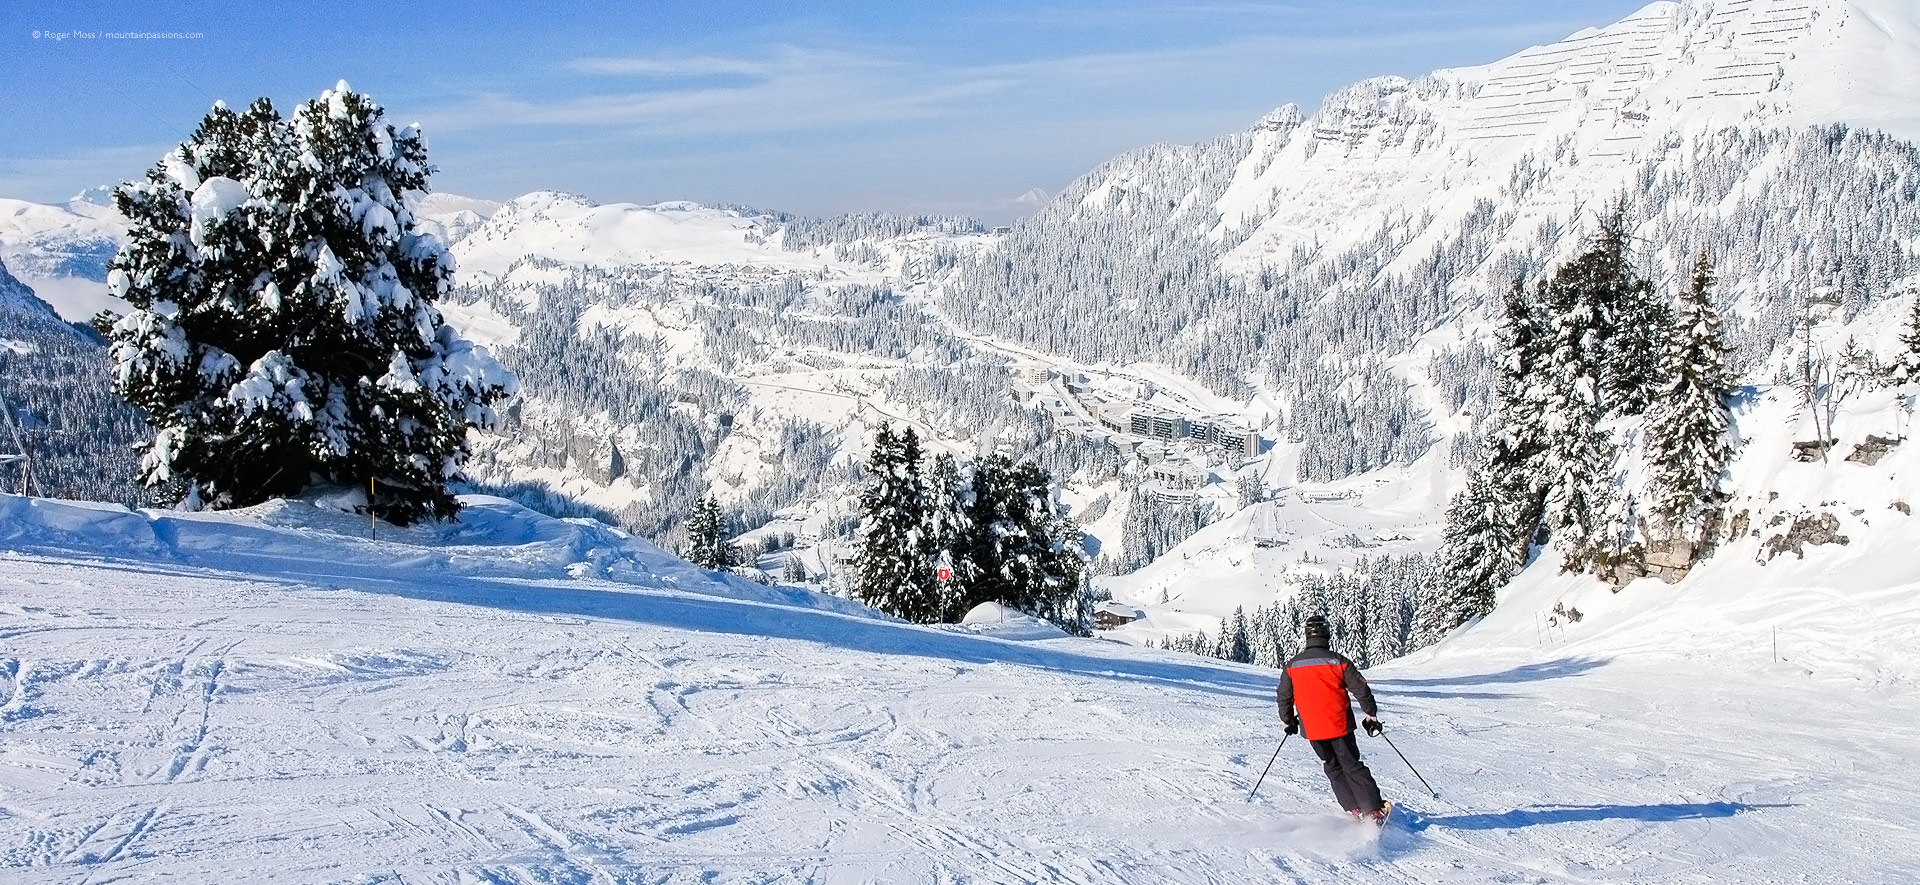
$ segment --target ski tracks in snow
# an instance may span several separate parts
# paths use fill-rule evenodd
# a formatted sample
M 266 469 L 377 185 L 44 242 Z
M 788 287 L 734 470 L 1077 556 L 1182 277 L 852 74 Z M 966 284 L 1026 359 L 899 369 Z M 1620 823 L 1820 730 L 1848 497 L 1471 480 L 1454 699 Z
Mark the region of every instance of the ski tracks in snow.
M 1666 882 L 1703 868 L 1722 881 L 1820 880 L 1848 844 L 1833 817 L 1867 819 L 1914 783 L 1904 767 L 1914 747 L 1838 713 L 1864 701 L 1886 719 L 1920 712 L 1897 692 L 1862 698 L 1782 684 L 1783 673 L 1690 682 L 1662 667 L 1572 662 L 1545 670 L 1490 665 L 1454 676 L 1384 674 L 1376 681 L 1395 739 L 1446 797 L 1428 800 L 1384 743 L 1363 739 L 1364 754 L 1403 816 L 1383 834 L 1341 818 L 1305 745 L 1289 743 L 1254 803 L 1243 800 L 1280 735 L 1254 672 L 1084 642 L 1011 645 L 877 622 L 848 622 L 820 640 L 694 629 L 647 621 L 545 615 L 374 593 L 265 586 L 183 570 L 148 572 L 61 561 L 8 562 L 0 588 L 0 880 L 30 884 L 95 880 L 527 883 L 928 881 L 954 883 L 1478 882 Z M 1895 822 L 1869 827 L 1893 858 L 1920 856 L 1916 835 Z M 84 608 L 61 594 L 74 582 L 92 588 Z M 1783 710 L 1794 716 L 1758 729 L 1754 717 Z M 1869 858 L 1858 877 L 1889 879 Z

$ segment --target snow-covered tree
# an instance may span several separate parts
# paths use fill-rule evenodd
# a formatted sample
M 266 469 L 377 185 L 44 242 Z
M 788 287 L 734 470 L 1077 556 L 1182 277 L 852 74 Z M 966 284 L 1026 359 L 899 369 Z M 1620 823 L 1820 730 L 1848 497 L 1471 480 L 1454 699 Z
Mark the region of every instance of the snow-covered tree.
M 1093 609 L 1098 604 L 1091 581 L 1085 549 L 1085 536 L 1078 522 L 1061 511 L 1053 514 L 1047 525 L 1048 546 L 1042 590 L 1032 603 L 1031 613 L 1076 635 L 1091 635 Z
M 1900 356 L 1895 365 L 1895 369 L 1900 379 L 1908 382 L 1920 381 L 1920 296 L 1916 296 L 1914 304 L 1910 312 L 1907 327 L 1901 338 L 1903 346 Z
M 1591 302 L 1600 362 L 1600 397 L 1603 416 L 1642 414 L 1661 381 L 1665 331 L 1671 327 L 1670 310 L 1653 285 L 1632 264 L 1627 254 L 1629 241 L 1624 205 L 1618 205 L 1602 220 L 1592 246 L 1568 266 L 1580 277 L 1582 291 L 1579 296 Z
M 300 492 L 316 481 L 373 490 L 370 510 L 395 523 L 452 516 L 459 507 L 448 486 L 464 479 L 468 428 L 494 426 L 493 404 L 517 389 L 512 375 L 446 325 L 434 303 L 448 291 L 454 263 L 442 242 L 416 228 L 410 205 L 428 186 L 427 145 L 417 129 L 389 124 L 381 108 L 343 83 L 283 119 L 265 98 L 239 113 L 217 104 L 192 135 L 138 181 L 116 190 L 115 207 L 129 220 L 127 242 L 111 265 L 108 288 L 134 308 L 110 329 L 116 384 L 122 396 L 145 411 L 154 433 L 143 459 L 144 480 L 179 501 L 224 509 Z
M 1507 557 L 1523 563 L 1544 515 L 1547 487 L 1541 461 L 1549 442 L 1544 413 L 1549 388 L 1547 371 L 1553 339 L 1540 303 L 1528 295 L 1523 281 L 1516 279 L 1505 296 L 1497 338 L 1499 348 L 1495 407 L 1485 446 L 1486 454 L 1479 471 L 1488 488 L 1489 503 L 1498 517 L 1485 520 L 1479 528 L 1503 538 L 1510 551 Z
M 1498 498 L 1495 483 L 1482 471 L 1475 471 L 1465 488 L 1454 496 L 1448 510 L 1446 527 L 1434 574 L 1435 590 L 1420 608 L 1416 632 L 1421 644 L 1432 643 L 1468 620 L 1487 614 L 1494 608 L 1495 592 L 1516 574 L 1524 563 L 1511 539 L 1509 511 Z
M 928 561 L 925 535 L 928 523 L 927 498 L 920 474 L 921 453 L 917 433 L 910 427 L 897 434 L 885 423 L 881 424 L 867 468 L 872 482 L 861 496 L 862 518 L 859 552 L 855 561 L 854 596 L 861 602 L 916 623 L 937 623 L 944 615 L 936 574 Z
M 1607 513 L 1610 488 L 1608 472 L 1614 460 L 1613 444 L 1599 426 L 1603 413 L 1601 398 L 1605 355 L 1600 334 L 1603 328 L 1589 284 L 1596 272 L 1577 261 L 1559 271 L 1546 287 L 1545 301 L 1551 314 L 1551 349 L 1545 369 L 1542 417 L 1547 445 L 1540 457 L 1540 474 L 1546 488 L 1544 522 L 1563 555 L 1564 569 L 1583 570 L 1592 555 L 1592 541 Z
M 1647 449 L 1653 517 L 1658 528 L 1669 536 L 1697 539 L 1703 529 L 1716 523 L 1715 515 L 1722 501 L 1719 482 L 1733 452 L 1729 398 L 1733 392 L 1719 317 L 1713 303 L 1713 271 L 1706 254 L 1700 255 L 1687 286 L 1680 293 L 1664 359 L 1665 382 L 1653 398 L 1647 413 Z
M 1033 462 L 1014 463 L 1005 455 L 993 454 L 975 464 L 967 510 L 967 531 L 958 550 L 962 562 L 952 609 L 962 613 L 974 606 L 991 600 L 1053 621 L 1072 631 L 1088 613 L 1080 610 L 1084 595 L 1085 552 L 1079 528 L 1054 509 L 1051 492 L 1052 476 Z
M 925 493 L 925 519 L 922 533 L 922 558 L 935 576 L 943 619 L 956 620 L 966 612 L 958 607 L 959 588 L 968 580 L 962 573 L 965 558 L 962 546 L 968 533 L 966 483 L 956 459 L 950 454 L 942 453 L 934 457 L 923 478 Z
M 1230 619 L 1223 621 L 1222 641 L 1225 653 L 1221 657 L 1237 663 L 1252 663 L 1254 658 L 1250 639 L 1248 622 L 1244 607 L 1237 607 Z
M 1248 471 L 1239 477 L 1236 482 L 1237 497 L 1239 506 L 1244 508 L 1266 500 L 1268 495 L 1263 478 L 1258 471 Z
M 687 538 L 684 558 L 689 562 L 704 569 L 724 569 L 736 565 L 738 556 L 727 540 L 726 519 L 714 495 L 706 494 L 696 501 L 685 521 Z

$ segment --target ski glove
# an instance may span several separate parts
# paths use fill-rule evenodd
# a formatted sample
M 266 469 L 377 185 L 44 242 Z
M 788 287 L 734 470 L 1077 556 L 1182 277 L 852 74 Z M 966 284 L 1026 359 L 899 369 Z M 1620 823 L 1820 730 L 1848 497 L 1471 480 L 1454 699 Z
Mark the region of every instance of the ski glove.
M 1298 721 L 1286 720 L 1283 728 L 1284 734 L 1291 736 L 1299 733 L 1299 725 Z
M 1384 727 L 1376 717 L 1369 716 L 1364 719 L 1362 725 L 1366 732 L 1370 736 L 1378 736 L 1384 731 Z

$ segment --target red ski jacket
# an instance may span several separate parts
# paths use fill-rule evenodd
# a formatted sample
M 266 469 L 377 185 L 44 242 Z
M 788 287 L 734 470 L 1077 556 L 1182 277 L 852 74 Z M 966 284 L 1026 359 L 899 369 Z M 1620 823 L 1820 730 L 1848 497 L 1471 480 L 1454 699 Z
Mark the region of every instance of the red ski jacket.
M 1367 716 L 1377 716 L 1378 710 L 1369 686 L 1356 665 L 1342 655 L 1320 647 L 1308 647 L 1289 661 L 1281 676 L 1276 690 L 1281 719 L 1287 724 L 1300 723 L 1305 737 L 1315 741 L 1337 738 L 1352 732 L 1354 724 L 1348 695 L 1358 702 Z

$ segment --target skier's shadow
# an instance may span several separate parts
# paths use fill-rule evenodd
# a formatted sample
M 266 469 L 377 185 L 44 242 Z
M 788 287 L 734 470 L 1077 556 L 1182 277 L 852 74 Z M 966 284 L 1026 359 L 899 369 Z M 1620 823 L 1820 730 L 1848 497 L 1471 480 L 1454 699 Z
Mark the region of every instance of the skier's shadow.
M 1418 831 L 1432 827 L 1460 830 L 1489 830 L 1516 829 L 1547 824 L 1618 820 L 1661 822 L 1723 818 L 1767 808 L 1793 807 L 1793 803 L 1767 804 L 1724 802 L 1703 803 L 1666 803 L 1642 805 L 1536 805 L 1505 812 L 1435 816 L 1408 814 L 1407 829 Z

